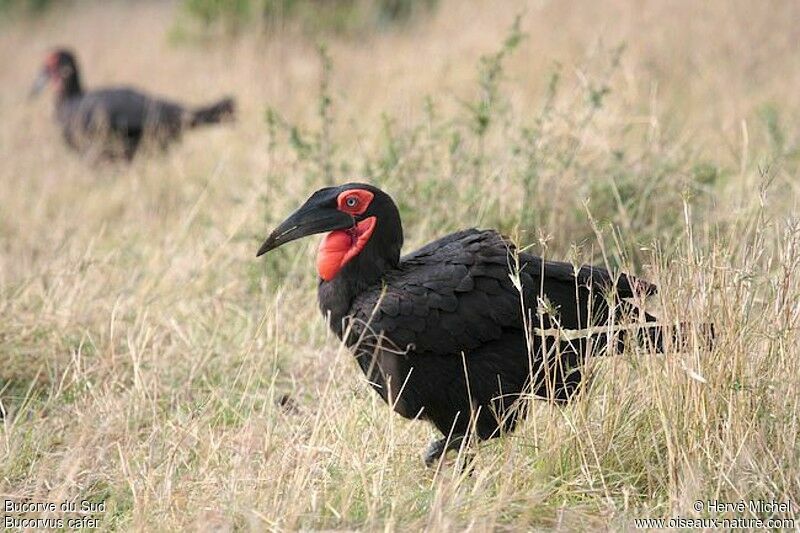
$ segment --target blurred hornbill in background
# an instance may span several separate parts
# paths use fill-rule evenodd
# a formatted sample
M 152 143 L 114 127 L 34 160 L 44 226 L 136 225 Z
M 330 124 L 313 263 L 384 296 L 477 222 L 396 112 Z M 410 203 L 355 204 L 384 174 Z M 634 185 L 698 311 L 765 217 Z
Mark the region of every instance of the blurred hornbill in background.
M 430 467 L 448 450 L 460 447 L 471 433 L 485 440 L 512 430 L 525 409 L 524 399 L 532 395 L 564 403 L 580 392 L 585 355 L 620 351 L 627 340 L 636 339 L 661 352 L 663 327 L 652 323 L 655 319 L 628 300 L 656 293 L 656 286 L 623 274 L 615 276 L 602 268 L 553 262 L 515 250 L 514 245 L 493 230 L 470 229 L 450 234 L 402 257 L 403 233 L 398 209 L 389 195 L 372 185 L 354 183 L 318 190 L 300 208 L 274 230 L 258 251 L 259 256 L 288 242 L 316 233 L 329 232 L 318 247 L 319 304 L 331 327 L 355 355 L 370 384 L 393 409 L 404 417 L 430 420 L 444 436 L 430 445 L 424 459 Z M 582 330 L 583 336 L 560 335 L 568 330 Z
M 171 142 L 179 139 L 183 130 L 206 124 L 212 124 L 234 119 L 235 102 L 229 97 L 207 106 L 188 108 L 178 103 L 157 98 L 128 87 L 107 88 L 85 91 L 82 86 L 75 57 L 69 50 L 58 49 L 48 55 L 31 91 L 31 95 L 36 95 L 49 84 L 53 85 L 56 95 L 56 119 L 61 126 L 64 138 L 69 146 L 79 152 L 91 156 L 111 159 L 122 158 L 131 160 L 143 141 L 150 142 L 163 149 Z

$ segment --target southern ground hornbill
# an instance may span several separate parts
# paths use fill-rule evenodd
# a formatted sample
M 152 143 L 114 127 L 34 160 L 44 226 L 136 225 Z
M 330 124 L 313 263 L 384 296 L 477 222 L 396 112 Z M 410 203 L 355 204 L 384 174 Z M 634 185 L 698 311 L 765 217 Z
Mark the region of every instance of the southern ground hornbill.
M 327 232 L 318 249 L 319 304 L 332 329 L 350 348 L 375 391 L 402 416 L 430 420 L 445 437 L 432 443 L 425 454 L 426 465 L 432 465 L 449 449 L 458 448 L 471 432 L 484 440 L 512 430 L 525 409 L 524 398 L 534 395 L 562 403 L 581 390 L 583 361 L 588 353 L 618 352 L 627 339 L 637 338 L 654 350 L 662 350 L 661 326 L 646 323 L 655 319 L 628 300 L 656 293 L 656 286 L 626 275 L 614 276 L 602 268 L 547 261 L 519 251 L 496 231 L 470 229 L 447 235 L 402 258 L 403 233 L 398 209 L 390 196 L 372 185 L 352 183 L 318 190 L 300 208 L 274 230 L 258 251 L 259 256 L 288 242 L 313 234 Z M 581 330 L 584 336 L 560 335 L 568 330 Z
M 88 91 L 83 90 L 76 60 L 70 50 L 58 49 L 49 54 L 31 92 L 34 96 L 50 83 L 54 86 L 56 95 L 56 118 L 62 128 L 64 139 L 70 147 L 81 153 L 94 157 L 131 159 L 144 141 L 163 149 L 171 142 L 179 139 L 183 130 L 233 119 L 235 109 L 234 100 L 226 98 L 207 106 L 188 108 L 175 102 L 157 98 L 128 87 L 106 88 Z

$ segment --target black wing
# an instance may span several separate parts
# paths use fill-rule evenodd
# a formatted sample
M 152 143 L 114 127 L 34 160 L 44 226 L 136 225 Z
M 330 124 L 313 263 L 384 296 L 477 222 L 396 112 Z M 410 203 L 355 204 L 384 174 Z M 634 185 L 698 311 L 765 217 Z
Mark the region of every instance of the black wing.
M 80 101 L 79 112 L 84 119 L 85 124 L 99 124 L 108 125 L 113 131 L 141 131 L 146 128 L 157 127 L 165 127 L 169 129 L 175 129 L 179 128 L 186 112 L 183 107 L 173 102 L 157 99 L 132 89 L 126 88 L 114 88 L 97 90 L 86 93 Z
M 398 269 L 386 277 L 383 289 L 364 292 L 354 301 L 351 311 L 354 321 L 352 328 L 354 334 L 362 337 L 366 328 L 375 335 L 382 334 L 400 350 L 441 355 L 468 353 L 514 329 L 521 335 L 524 328 L 522 310 L 534 320 L 533 327 L 580 329 L 609 320 L 610 302 L 638 294 L 656 292 L 653 285 L 622 275 L 614 278 L 607 270 L 596 267 L 583 267 L 576 270 L 571 264 L 545 261 L 529 254 L 519 254 L 519 284 L 522 296 L 510 274 L 516 270 L 513 245 L 495 232 L 470 229 L 446 236 L 402 258 Z M 540 319 L 536 309 L 545 309 Z

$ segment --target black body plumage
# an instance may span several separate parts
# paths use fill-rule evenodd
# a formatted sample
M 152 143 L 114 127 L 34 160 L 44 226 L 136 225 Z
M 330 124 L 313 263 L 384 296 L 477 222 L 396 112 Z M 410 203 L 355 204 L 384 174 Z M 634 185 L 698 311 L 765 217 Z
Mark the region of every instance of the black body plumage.
M 446 236 L 401 259 L 395 267 L 384 271 L 378 282 L 363 288 L 345 273 L 319 286 L 319 303 L 323 312 L 330 315 L 331 327 L 355 353 L 358 363 L 377 392 L 403 417 L 429 419 L 444 435 L 465 435 L 471 420 L 479 437 L 487 439 L 514 428 L 520 406 L 514 404 L 525 393 L 564 402 L 575 396 L 582 381 L 581 365 L 588 342 L 550 341 L 532 330 L 527 338 L 522 309 L 526 309 L 529 328 L 578 330 L 609 323 L 611 304 L 616 299 L 619 319 L 631 307 L 621 299 L 635 296 L 627 276 L 615 279 L 604 269 L 583 267 L 577 273 L 571 264 L 544 261 L 527 253 L 518 254 L 521 293 L 510 278 L 516 267 L 514 246 L 494 231 L 471 229 Z M 536 312 L 542 295 L 558 315 Z M 600 354 L 604 347 L 603 337 L 595 335 L 593 351 Z M 547 351 L 552 352 L 547 371 L 544 359 Z M 651 285 L 642 285 L 642 290 L 655 290 Z M 533 344 L 529 358 L 528 341 Z

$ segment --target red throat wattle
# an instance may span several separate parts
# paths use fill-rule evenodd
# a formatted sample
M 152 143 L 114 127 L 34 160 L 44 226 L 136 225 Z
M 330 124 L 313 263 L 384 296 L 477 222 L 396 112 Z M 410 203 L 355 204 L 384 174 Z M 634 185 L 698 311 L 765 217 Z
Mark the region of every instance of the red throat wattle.
M 338 273 L 345 264 L 361 252 L 367 243 L 373 232 L 376 224 L 376 217 L 372 216 L 357 223 L 351 228 L 344 230 L 336 230 L 329 233 L 324 237 L 319 246 L 317 258 L 317 267 L 319 275 L 324 281 L 331 281 Z

